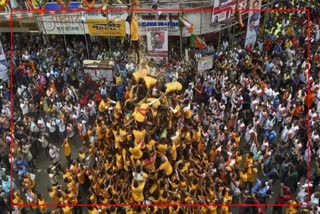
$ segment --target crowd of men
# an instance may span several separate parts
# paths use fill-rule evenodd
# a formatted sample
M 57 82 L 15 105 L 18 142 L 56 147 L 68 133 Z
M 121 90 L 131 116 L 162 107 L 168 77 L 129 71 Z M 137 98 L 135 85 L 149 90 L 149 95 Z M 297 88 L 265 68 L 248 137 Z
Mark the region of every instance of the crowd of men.
M 103 80 L 94 83 L 82 70 L 83 59 L 102 59 L 106 57 L 104 47 L 92 48 L 91 56 L 87 56 L 84 42 L 72 43 L 65 47 L 64 42 L 57 39 L 54 44 L 45 44 L 41 37 L 15 37 L 13 55 L 13 93 L 11 98 L 9 82 L 1 82 L 0 115 L 1 192 L 2 208 L 13 213 L 23 213 L 23 206 L 10 206 L 9 196 L 11 192 L 14 204 L 46 204 L 49 200 L 58 205 L 53 209 L 43 206 L 30 208 L 36 213 L 82 213 L 78 203 L 93 204 L 85 211 L 90 214 L 101 213 L 231 213 L 231 208 L 227 204 L 266 204 L 272 197 L 277 204 L 302 204 L 319 197 L 320 155 L 320 48 L 319 11 L 312 9 L 310 40 L 308 34 L 306 14 L 298 13 L 288 16 L 276 14 L 271 15 L 255 48 L 245 49 L 239 46 L 232 47 L 225 41 L 219 50 L 191 50 L 188 62 L 181 58 L 171 58 L 168 64 L 159 66 L 152 60 L 141 59 L 141 63 L 137 64 L 131 59 L 126 49 L 115 50 L 112 57 L 115 63 L 114 72 L 114 82 L 110 84 Z M 37 156 L 43 151 L 52 162 L 46 169 L 50 185 L 47 190 L 50 198 L 46 198 L 43 192 L 36 192 Z M 272 207 L 274 213 L 317 213 L 317 203 L 310 207 Z M 299 182 L 306 181 L 309 161 L 314 160 L 311 164 L 311 197 L 300 197 Z M 95 204 L 225 204 L 224 206 L 100 206 Z M 199 56 L 210 55 L 214 58 L 213 68 L 207 71 L 197 71 L 197 60 Z M 266 213 L 265 206 L 239 207 L 239 213 L 257 212 Z M 72 158 L 72 143 L 81 145 L 76 157 Z M 13 159 L 10 164 L 9 153 L 10 141 L 12 146 Z M 8 175 L 12 163 L 15 179 Z M 10 110 L 10 99 L 13 106 L 13 116 Z M 10 130 L 11 115 L 14 122 Z M 308 41 L 312 49 L 308 53 Z M 63 158 L 67 164 L 61 164 Z M 273 189 L 277 185 L 280 190 Z

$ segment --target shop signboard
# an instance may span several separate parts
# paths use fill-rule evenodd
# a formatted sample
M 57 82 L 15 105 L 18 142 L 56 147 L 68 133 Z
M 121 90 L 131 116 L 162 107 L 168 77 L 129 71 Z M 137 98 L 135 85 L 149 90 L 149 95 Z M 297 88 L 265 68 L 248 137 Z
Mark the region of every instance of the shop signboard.
M 104 20 L 98 19 L 89 19 L 87 23 L 88 29 L 88 33 L 92 36 L 107 36 L 124 37 L 126 33 L 125 28 L 125 20 L 115 21 L 117 20 L 110 20 L 102 19 Z
M 150 28 L 161 28 L 166 27 L 168 31 L 168 35 L 171 36 L 180 36 L 180 31 L 178 19 L 179 15 L 173 15 L 170 14 L 166 15 L 162 15 L 158 17 L 158 19 L 153 15 L 141 15 L 139 21 L 138 19 L 139 31 L 139 35 L 147 35 L 148 31 L 147 29 Z

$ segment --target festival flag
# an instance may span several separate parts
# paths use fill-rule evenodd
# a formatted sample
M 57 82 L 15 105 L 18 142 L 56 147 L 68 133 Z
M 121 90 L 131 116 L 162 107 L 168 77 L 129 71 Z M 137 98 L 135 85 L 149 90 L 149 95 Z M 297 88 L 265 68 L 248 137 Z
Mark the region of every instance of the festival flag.
M 188 29 L 189 33 L 193 33 L 193 24 L 190 23 L 190 22 L 183 18 L 179 17 L 178 20 L 180 28 L 181 27 L 186 27 Z
M 196 48 L 198 48 L 203 49 L 207 47 L 207 46 L 204 41 L 201 40 L 200 37 L 197 36 L 193 34 L 191 36 L 191 47 Z
M 138 41 L 139 39 L 138 21 L 136 15 L 132 15 L 131 26 L 130 24 L 131 36 L 131 41 Z

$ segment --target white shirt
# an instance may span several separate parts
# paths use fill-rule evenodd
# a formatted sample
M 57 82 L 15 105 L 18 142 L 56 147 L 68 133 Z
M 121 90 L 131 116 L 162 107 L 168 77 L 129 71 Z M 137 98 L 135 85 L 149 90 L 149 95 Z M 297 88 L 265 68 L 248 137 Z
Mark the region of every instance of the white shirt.
M 31 132 L 39 132 L 39 129 L 37 125 L 33 122 L 31 122 L 30 129 Z
M 52 158 L 54 162 L 57 162 L 58 161 L 60 157 L 59 152 L 59 148 L 58 148 L 55 146 L 53 146 L 53 147 L 49 149 L 49 154 L 51 158 Z
M 22 85 L 18 87 L 17 92 L 19 95 L 20 96 L 21 96 L 23 92 L 24 92 L 27 87 L 23 85 Z
M 74 128 L 72 124 L 68 124 L 67 129 L 67 130 L 69 134 L 69 138 L 72 138 L 74 135 Z
M 64 122 L 60 119 L 56 119 L 56 123 L 59 129 L 60 134 L 61 133 L 65 132 L 66 128 L 66 126 Z
M 25 101 L 20 104 L 21 111 L 22 109 L 22 114 L 24 115 L 28 113 L 29 111 L 29 106 L 28 105 Z
M 51 133 L 52 133 L 56 131 L 56 125 L 54 121 L 48 121 L 46 124 L 46 125 Z
M 184 94 L 186 95 L 187 94 L 189 100 L 192 100 L 193 98 L 193 90 L 192 89 L 188 90 L 190 89 L 186 89 Z
M 46 138 L 42 135 L 38 140 L 41 144 L 42 148 L 46 148 L 48 146 L 48 142 Z

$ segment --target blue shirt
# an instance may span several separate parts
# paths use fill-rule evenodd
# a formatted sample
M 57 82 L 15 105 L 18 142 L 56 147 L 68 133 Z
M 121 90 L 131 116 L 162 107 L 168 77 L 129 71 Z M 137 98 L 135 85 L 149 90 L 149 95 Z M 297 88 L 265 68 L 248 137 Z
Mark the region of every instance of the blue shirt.
M 261 184 L 261 181 L 258 179 L 257 179 L 251 190 L 252 193 L 256 193 L 258 189 L 260 184 Z
M 264 197 L 266 196 L 267 192 L 269 187 L 268 186 L 262 187 L 264 188 L 260 187 L 261 182 L 258 178 L 257 180 L 253 187 L 251 191 L 253 193 L 257 193 L 259 196 Z
M 272 63 L 267 62 L 266 65 L 265 71 L 266 70 L 268 72 L 270 72 L 274 66 L 274 63 L 270 62 Z
M 10 193 L 11 187 L 10 189 L 11 185 L 11 177 L 9 176 L 5 176 L 7 177 L 7 181 L 2 180 L 2 184 L 0 185 L 2 185 L 2 189 L 8 194 Z M 16 187 L 15 183 L 12 181 L 12 189 L 15 189 Z
M 27 168 L 28 166 L 29 168 L 28 162 L 25 160 L 17 160 L 16 163 L 17 167 L 19 165 L 21 165 Z
M 22 176 L 27 173 L 27 171 L 26 167 L 22 166 L 22 169 L 19 169 L 18 173 L 19 177 L 19 179 L 22 179 Z

